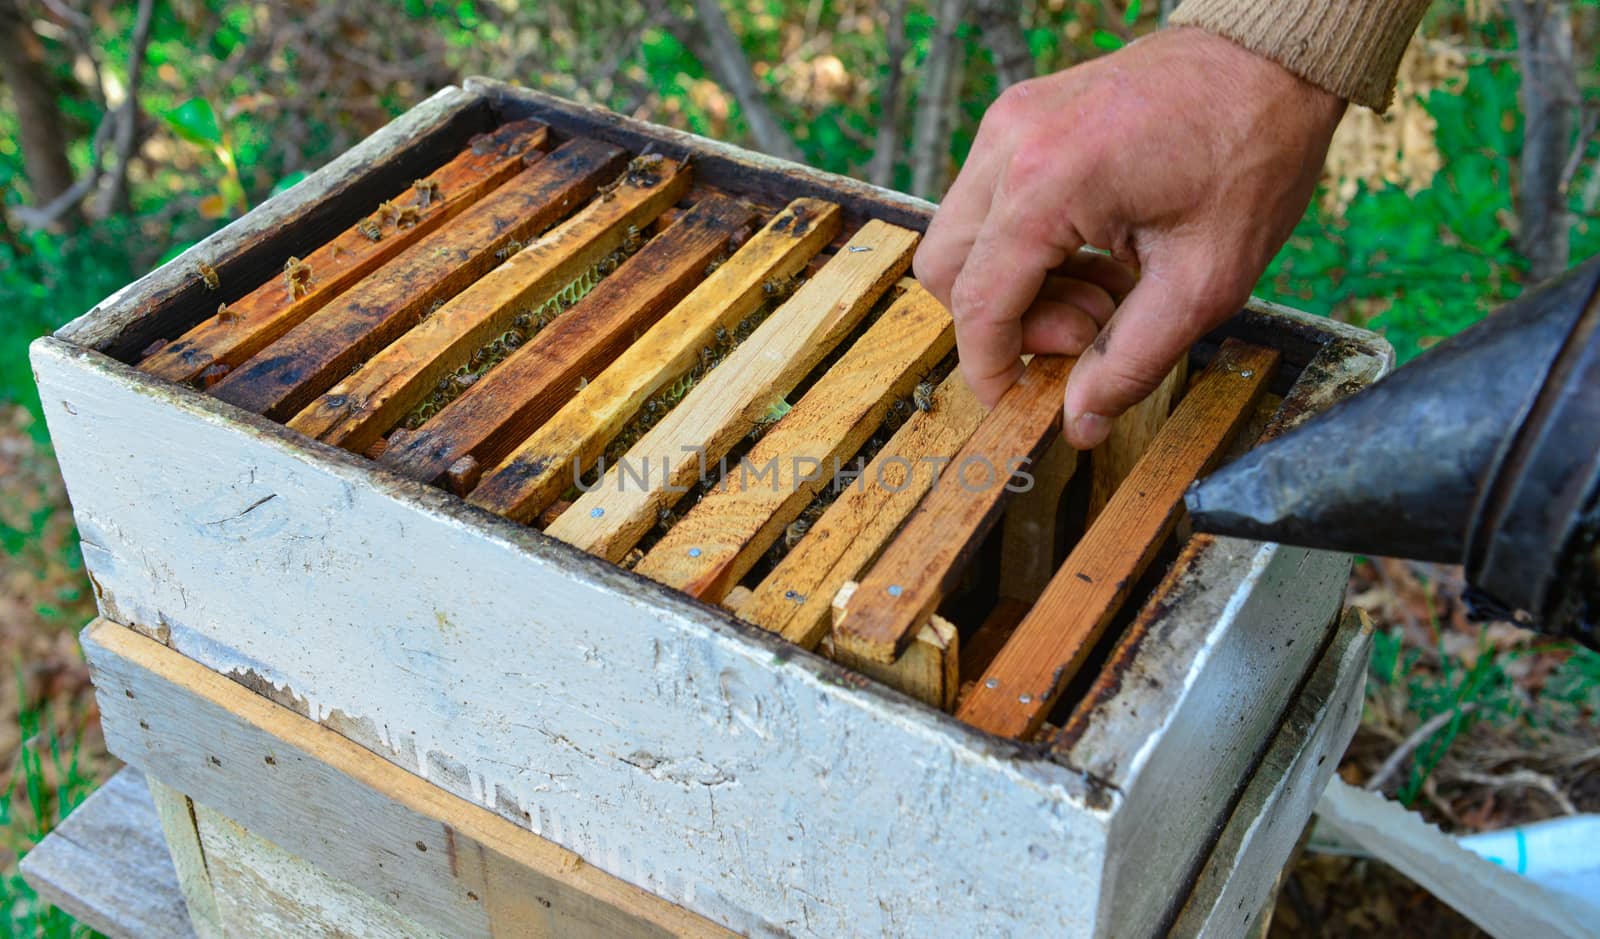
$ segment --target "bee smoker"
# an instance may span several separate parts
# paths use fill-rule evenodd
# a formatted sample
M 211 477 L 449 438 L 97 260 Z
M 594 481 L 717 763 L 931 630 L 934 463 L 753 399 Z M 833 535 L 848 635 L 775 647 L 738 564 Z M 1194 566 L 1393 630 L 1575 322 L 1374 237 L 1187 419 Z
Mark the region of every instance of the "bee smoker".
M 1411 364 L 1191 486 L 1185 501 L 1199 530 L 1317 548 L 1462 564 L 1476 603 L 1531 613 L 1535 627 L 1596 647 L 1600 618 L 1600 263 L 1598 256 L 1539 289 L 1528 292 L 1479 324 L 1430 350 Z

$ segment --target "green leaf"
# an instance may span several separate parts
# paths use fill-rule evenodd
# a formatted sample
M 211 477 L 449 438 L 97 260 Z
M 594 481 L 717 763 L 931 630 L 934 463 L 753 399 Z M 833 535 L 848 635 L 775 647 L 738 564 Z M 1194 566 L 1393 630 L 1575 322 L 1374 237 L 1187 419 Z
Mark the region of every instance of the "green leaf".
M 162 118 L 175 134 L 185 141 L 203 146 L 220 147 L 223 141 L 220 123 L 212 106 L 204 99 L 190 99 L 162 114 Z
M 1097 29 L 1092 35 L 1092 42 L 1097 48 L 1108 51 L 1114 51 L 1120 49 L 1125 45 L 1125 41 L 1119 36 L 1104 29 Z
M 302 170 L 288 174 L 276 182 L 270 191 L 269 196 L 274 196 L 291 188 L 307 177 L 308 173 Z

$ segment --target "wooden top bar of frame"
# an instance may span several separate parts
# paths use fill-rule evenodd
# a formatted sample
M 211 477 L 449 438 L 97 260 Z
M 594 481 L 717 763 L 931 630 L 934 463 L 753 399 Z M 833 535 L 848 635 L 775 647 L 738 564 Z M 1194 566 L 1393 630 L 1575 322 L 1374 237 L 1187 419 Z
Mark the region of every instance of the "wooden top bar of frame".
M 604 199 L 598 199 L 471 285 L 302 411 L 288 424 L 291 428 L 344 448 L 363 452 L 433 390 L 440 377 L 467 363 L 475 351 L 509 328 L 519 311 L 544 303 L 623 244 L 629 228 L 646 225 L 683 196 L 690 182 L 690 171 L 665 160 L 652 173 L 640 178 L 625 175 Z
M 624 455 L 630 467 L 656 473 L 644 486 L 622 481 L 617 465 L 545 530 L 547 534 L 613 561 L 621 559 L 657 519 L 657 513 L 721 458 L 836 345 L 846 337 L 879 298 L 909 266 L 919 236 L 911 231 L 874 220 L 864 223 L 847 244 Z
M 743 619 L 774 632 L 807 649 L 814 648 L 831 626 L 831 605 L 836 592 L 865 569 L 933 485 L 941 469 L 974 432 L 986 412 L 958 373 L 952 373 L 935 390 L 930 411 L 915 411 L 862 472 L 862 484 L 848 487 L 763 581 L 737 613 Z
M 225 310 L 197 325 L 141 362 L 140 370 L 176 382 L 191 381 L 216 364 L 235 368 L 352 286 L 542 156 L 548 129 L 533 120 L 509 123 L 491 133 L 474 138 L 468 148 L 421 183 L 412 199 L 409 192 L 398 193 L 391 201 L 392 213 L 373 208 L 375 213 L 308 255 L 303 262 L 312 274 L 304 293 L 296 298 L 285 278 L 275 278 L 226 306 Z M 401 228 L 396 217 L 409 209 L 416 222 Z
M 398 471 L 430 482 L 468 455 L 481 466 L 493 466 L 564 405 L 645 329 L 650 327 L 702 279 L 707 265 L 756 214 L 747 205 L 726 197 L 708 195 L 626 261 L 573 308 L 562 314 L 452 403 L 400 447 L 385 452 L 382 462 Z
M 838 465 L 861 447 L 885 417 L 895 398 L 909 395 L 916 383 L 954 347 L 953 322 L 941 303 L 917 284 L 906 291 L 757 443 L 748 456 L 672 528 L 635 568 L 636 572 L 705 600 L 718 600 L 741 578 L 822 487 L 833 484 Z
M 961 705 L 956 716 L 978 728 L 1000 736 L 1025 738 L 1036 732 L 1174 526 L 1181 513 L 1183 494 L 1189 484 L 1217 461 L 1253 411 L 1255 403 L 1270 382 L 1279 360 L 1279 352 L 1230 340 L 1190 390 L 1032 608 Z
M 838 233 L 841 213 L 836 205 L 804 198 L 791 203 L 595 379 L 482 480 L 469 499 L 476 505 L 519 521 L 529 521 L 553 503 L 591 465 L 650 396 L 695 365 L 702 349 L 714 341 L 718 330 L 731 330 L 762 303 L 765 283 L 794 276 Z M 810 226 L 796 225 L 797 217 L 812 219 Z
M 419 241 L 333 303 L 318 311 L 223 379 L 212 391 L 216 398 L 284 422 L 367 358 L 419 321 L 435 301 L 447 300 L 499 263 L 497 254 L 511 243 L 532 238 L 570 212 L 618 170 L 626 157 L 622 149 L 582 139 L 570 141 L 496 190 L 448 224 Z
M 965 564 L 999 516 L 1016 471 L 1038 457 L 1058 432 L 1066 380 L 1076 359 L 1037 355 L 940 476 L 938 485 L 929 493 L 863 580 L 834 631 L 835 648 L 850 657 L 891 663 L 955 584 Z

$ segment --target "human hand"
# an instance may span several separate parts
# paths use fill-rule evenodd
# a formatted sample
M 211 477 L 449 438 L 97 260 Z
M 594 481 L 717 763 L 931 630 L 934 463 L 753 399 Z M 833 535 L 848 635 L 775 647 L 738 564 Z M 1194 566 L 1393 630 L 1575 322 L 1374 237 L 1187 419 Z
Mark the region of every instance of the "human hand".
M 1101 59 L 1009 88 L 987 111 L 969 157 L 933 220 L 914 261 L 919 280 L 953 312 L 963 374 L 980 400 L 992 406 L 1021 373 L 1022 353 L 1080 355 L 1065 393 L 1063 433 L 1074 448 L 1091 449 L 1109 434 L 1111 420 L 1151 392 L 1198 338 L 1237 311 L 1308 205 L 1344 101 L 1226 39 L 1196 29 L 1176 28 L 1158 33 Z M 1079 251 L 1089 244 L 1142 271 L 1137 282 L 1109 258 Z M 1128 290 L 1119 308 L 1111 296 Z

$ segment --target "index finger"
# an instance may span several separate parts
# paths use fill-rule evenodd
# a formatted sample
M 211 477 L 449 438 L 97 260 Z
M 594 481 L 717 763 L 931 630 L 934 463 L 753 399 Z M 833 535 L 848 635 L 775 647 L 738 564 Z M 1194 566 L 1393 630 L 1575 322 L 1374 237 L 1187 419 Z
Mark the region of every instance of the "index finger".
M 1022 318 L 1038 295 L 1048 275 L 1083 245 L 1073 232 L 1063 239 L 1058 232 L 1044 232 L 1037 220 L 1021 216 L 1011 207 L 1017 203 L 997 199 L 977 236 L 952 290 L 951 305 L 963 376 L 979 400 L 992 407 L 1021 373 Z
M 943 304 L 950 307 L 952 288 L 990 209 L 994 181 L 985 156 L 977 153 L 960 172 L 938 208 L 916 253 L 913 266 L 917 278 L 928 291 Z

